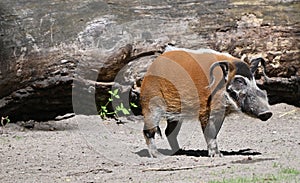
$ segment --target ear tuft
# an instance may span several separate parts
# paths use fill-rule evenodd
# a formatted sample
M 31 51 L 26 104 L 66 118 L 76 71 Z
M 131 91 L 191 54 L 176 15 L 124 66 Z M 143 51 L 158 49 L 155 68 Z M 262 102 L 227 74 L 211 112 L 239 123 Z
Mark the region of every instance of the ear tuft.
M 259 58 L 252 59 L 250 62 L 251 65 L 250 66 L 251 73 L 254 75 L 256 71 L 257 70 L 260 63 L 261 63 L 262 66 L 265 72 L 266 68 L 266 61 L 261 57 L 257 57 Z

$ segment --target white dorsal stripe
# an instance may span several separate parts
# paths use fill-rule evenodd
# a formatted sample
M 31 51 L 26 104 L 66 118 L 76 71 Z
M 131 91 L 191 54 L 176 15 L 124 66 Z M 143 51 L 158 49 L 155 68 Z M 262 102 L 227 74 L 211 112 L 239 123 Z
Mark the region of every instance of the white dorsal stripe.
M 174 51 L 179 50 L 191 53 L 198 54 L 209 53 L 219 55 L 223 55 L 229 57 L 233 57 L 233 56 L 227 53 L 222 53 L 211 49 L 201 48 L 196 50 L 184 48 L 180 48 L 168 45 L 167 45 L 165 49 L 165 52 Z

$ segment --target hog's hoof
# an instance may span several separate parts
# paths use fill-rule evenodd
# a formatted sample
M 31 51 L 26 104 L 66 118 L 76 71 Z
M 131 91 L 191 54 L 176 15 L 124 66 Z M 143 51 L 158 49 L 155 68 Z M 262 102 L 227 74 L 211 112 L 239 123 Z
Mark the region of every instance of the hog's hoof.
M 215 154 L 211 154 L 208 156 L 212 158 L 213 157 L 223 157 L 223 154 L 221 153 L 217 153 Z
M 208 152 L 208 156 L 211 157 L 223 157 L 223 154 L 218 150 L 209 150 Z
M 149 144 L 148 147 L 148 151 L 151 158 L 160 158 L 164 156 L 164 155 L 159 152 L 158 151 L 154 143 L 153 144 Z
M 156 150 L 150 150 L 149 148 L 148 152 L 149 150 L 149 154 L 151 158 L 159 158 L 159 159 L 164 157 L 164 155 L 159 152 L 155 149 Z

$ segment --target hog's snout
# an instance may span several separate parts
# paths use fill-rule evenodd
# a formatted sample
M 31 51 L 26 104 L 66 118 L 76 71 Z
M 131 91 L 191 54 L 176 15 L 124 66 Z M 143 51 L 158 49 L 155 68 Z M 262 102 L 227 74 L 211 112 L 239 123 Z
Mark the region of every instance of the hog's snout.
M 267 121 L 270 117 L 271 119 L 272 113 L 273 112 L 265 111 L 267 112 L 263 112 L 258 114 L 258 118 L 263 121 Z

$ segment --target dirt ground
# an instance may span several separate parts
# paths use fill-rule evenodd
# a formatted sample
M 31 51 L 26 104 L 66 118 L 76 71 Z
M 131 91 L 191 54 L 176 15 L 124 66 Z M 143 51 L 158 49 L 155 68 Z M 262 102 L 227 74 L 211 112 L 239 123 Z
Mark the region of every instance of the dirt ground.
M 169 156 L 159 159 L 149 159 L 142 133 L 143 122 L 140 117 L 131 117 L 125 124 L 118 124 L 114 121 L 103 121 L 97 116 L 77 116 L 59 121 L 52 121 L 40 123 L 35 122 L 34 129 L 27 129 L 17 124 L 9 124 L 0 130 L 0 178 L 1 182 L 112 182 L 214 182 L 218 181 L 231 182 L 237 181 L 262 182 L 300 182 L 300 109 L 283 104 L 272 106 L 273 116 L 269 121 L 263 122 L 246 116 L 242 114 L 233 114 L 226 119 L 218 137 L 219 146 L 225 157 L 217 158 L 211 158 L 207 157 L 206 145 L 199 123 L 191 123 L 183 124 L 179 137 L 180 144 L 185 151 L 184 155 Z M 156 137 L 157 145 L 161 153 L 168 154 L 169 147 L 166 138 Z M 161 122 L 162 130 L 166 122 Z

